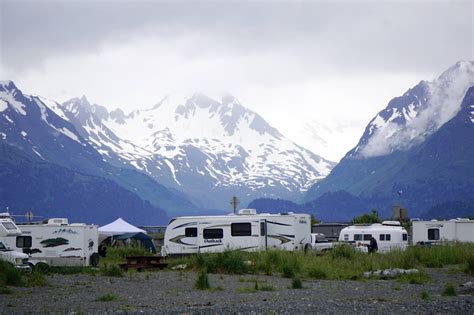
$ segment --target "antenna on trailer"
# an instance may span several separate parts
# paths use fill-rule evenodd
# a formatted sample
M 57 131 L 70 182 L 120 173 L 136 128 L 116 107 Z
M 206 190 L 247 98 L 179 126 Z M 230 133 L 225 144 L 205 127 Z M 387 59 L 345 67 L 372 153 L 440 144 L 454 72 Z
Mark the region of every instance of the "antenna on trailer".
M 234 214 L 236 214 L 237 207 L 240 202 L 238 198 L 235 196 L 233 196 L 230 202 L 231 206 L 232 204 Z

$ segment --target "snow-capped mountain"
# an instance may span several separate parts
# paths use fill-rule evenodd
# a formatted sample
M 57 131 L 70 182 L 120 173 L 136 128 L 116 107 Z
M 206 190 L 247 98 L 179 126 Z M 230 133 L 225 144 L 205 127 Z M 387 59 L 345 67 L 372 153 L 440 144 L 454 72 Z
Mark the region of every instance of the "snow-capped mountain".
M 349 157 L 371 157 L 387 155 L 394 151 L 408 149 L 414 145 L 422 143 L 426 138 L 437 130 L 445 123 L 454 117 L 461 109 L 460 104 L 469 87 L 474 85 L 474 61 L 460 61 L 440 75 L 437 79 L 430 82 L 422 81 L 416 86 L 401 96 L 390 101 L 387 107 L 376 115 L 370 122 L 357 146 L 348 153 Z
M 110 215 L 114 208 L 119 212 L 131 208 L 155 218 L 161 218 L 161 223 L 166 222 L 166 215 L 161 208 L 169 210 L 195 210 L 197 207 L 184 197 L 181 193 L 170 191 L 147 176 L 135 170 L 113 166 L 106 162 L 95 148 L 87 142 L 71 123 L 59 104 L 39 97 L 24 94 L 10 81 L 1 81 L 0 86 L 0 142 L 3 156 L 0 175 L 0 208 L 6 206 L 23 205 L 29 207 L 36 205 L 39 209 L 34 210 L 43 212 L 46 203 L 53 210 L 52 214 L 57 213 L 59 200 L 62 200 L 61 206 L 71 209 L 70 217 L 78 217 L 78 212 L 85 211 L 83 206 L 88 205 L 87 212 L 95 212 L 96 218 Z M 82 192 L 84 202 L 72 203 L 73 198 L 63 200 L 65 196 L 75 196 Z M 33 201 L 31 193 L 47 188 L 43 195 Z M 23 195 L 18 191 L 10 190 L 18 184 L 24 188 Z M 110 201 L 110 197 L 122 201 L 119 206 L 112 207 L 116 202 Z M 12 161 L 4 157 L 18 157 L 18 161 Z M 120 198 L 113 196 L 112 191 L 121 194 Z M 65 190 L 65 185 L 70 185 L 72 190 Z M 21 176 L 7 176 L 7 174 L 21 174 Z M 59 170 L 60 174 L 54 173 L 53 169 Z M 135 212 L 127 215 L 137 216 Z M 31 172 L 24 172 L 27 168 Z M 93 189 L 100 187 L 100 191 Z
M 472 106 L 474 98 L 474 61 L 462 61 L 457 63 L 431 82 L 423 81 L 402 95 L 391 100 L 385 109 L 378 113 L 370 122 L 356 147 L 347 153 L 341 161 L 325 179 L 311 187 L 304 199 L 308 202 L 316 201 L 325 196 L 343 191 L 363 201 L 368 207 L 367 212 L 372 207 L 387 213 L 393 203 L 400 203 L 409 208 L 410 214 L 419 215 L 430 212 L 432 208 L 451 203 L 459 214 L 474 205 L 473 182 L 474 167 L 472 161 L 474 157 L 474 121 L 472 117 Z M 460 205 L 469 205 L 462 209 Z
M 84 138 L 100 152 L 103 158 L 111 163 L 133 167 L 150 176 L 166 186 L 174 188 L 194 197 L 194 201 L 205 207 L 226 208 L 232 195 L 238 195 L 243 204 L 256 197 L 275 196 L 294 199 L 303 194 L 311 185 L 328 175 L 334 164 L 299 146 L 286 138 L 256 113 L 244 107 L 232 96 L 228 95 L 217 101 L 199 93 L 186 98 L 166 97 L 151 108 L 143 110 L 137 110 L 127 114 L 118 109 L 109 113 L 104 107 L 90 104 L 84 97 L 70 100 L 57 109 L 73 123 Z

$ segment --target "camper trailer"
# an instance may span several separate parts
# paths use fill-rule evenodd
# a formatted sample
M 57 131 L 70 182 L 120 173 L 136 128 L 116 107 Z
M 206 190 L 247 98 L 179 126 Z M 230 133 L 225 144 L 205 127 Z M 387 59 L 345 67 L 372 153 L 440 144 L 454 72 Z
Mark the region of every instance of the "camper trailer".
M 351 243 L 362 251 L 366 251 L 366 246 L 370 243 L 370 239 L 373 235 L 377 242 L 379 252 L 385 252 L 395 249 L 404 250 L 408 244 L 408 237 L 407 232 L 404 227 L 402 227 L 398 221 L 383 221 L 382 224 L 377 223 L 368 225 L 355 225 L 349 226 L 341 230 L 338 241 Z
M 459 218 L 446 221 L 440 221 L 436 220 L 428 221 L 412 221 L 413 237 L 413 244 L 425 244 L 436 243 L 444 241 L 474 242 L 474 220 L 464 219 Z
M 216 252 L 221 252 L 228 250 L 260 251 L 273 248 L 292 251 L 305 248 L 310 242 L 311 236 L 310 216 L 306 214 L 285 213 L 277 214 L 257 214 L 255 209 L 240 209 L 237 215 L 232 214 L 219 216 L 196 216 L 180 217 L 172 219 L 166 229 L 161 254 L 163 256 L 171 255 Z
M 40 262 L 45 263 L 51 266 L 96 266 L 99 260 L 98 251 L 98 227 L 95 225 L 88 225 L 80 223 L 69 224 L 67 218 L 57 218 L 45 220 L 41 223 L 20 223 L 16 224 L 8 214 L 1 214 L 2 225 L 7 224 L 8 228 L 10 232 L 0 235 L 1 240 L 9 247 L 15 250 L 20 251 L 29 255 L 29 261 L 33 266 Z

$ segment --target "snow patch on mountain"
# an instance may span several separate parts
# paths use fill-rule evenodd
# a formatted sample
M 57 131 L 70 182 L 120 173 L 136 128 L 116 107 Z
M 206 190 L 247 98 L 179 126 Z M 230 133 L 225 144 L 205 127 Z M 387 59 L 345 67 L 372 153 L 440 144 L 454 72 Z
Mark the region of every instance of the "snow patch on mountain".
M 13 109 L 19 113 L 24 116 L 28 115 L 27 114 L 25 110 L 25 105 L 15 99 L 14 95 L 11 94 L 11 93 L 3 91 L 1 91 L 0 94 L 0 98 L 2 99 L 11 105 Z
M 474 84 L 474 61 L 462 61 L 457 63 L 432 82 L 421 82 L 420 85 L 425 85 L 427 93 L 426 98 L 420 99 L 415 95 L 415 101 L 402 108 L 393 107 L 386 109 L 377 115 L 368 125 L 370 138 L 356 148 L 363 157 L 372 157 L 386 155 L 396 150 L 403 150 L 420 143 L 428 136 L 432 134 L 459 112 L 461 102 L 468 88 Z M 410 96 L 410 90 L 403 95 Z
M 0 112 L 1 112 L 5 111 L 8 107 L 8 103 L 5 101 L 0 99 Z

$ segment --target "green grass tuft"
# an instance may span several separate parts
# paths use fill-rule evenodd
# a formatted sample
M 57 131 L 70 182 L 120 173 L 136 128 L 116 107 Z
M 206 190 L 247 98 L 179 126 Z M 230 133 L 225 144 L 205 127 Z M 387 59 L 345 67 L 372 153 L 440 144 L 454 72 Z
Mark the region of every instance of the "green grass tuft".
M 206 270 L 204 270 L 199 273 L 199 274 L 195 284 L 195 288 L 199 290 L 207 290 L 211 288 L 208 278 L 208 275 Z
M 455 296 L 457 295 L 455 287 L 453 284 L 449 283 L 450 284 L 446 284 L 445 288 L 442 294 L 444 296 Z
M 120 266 L 114 264 L 112 265 L 105 265 L 100 268 L 100 271 L 103 276 L 112 277 L 123 277 L 124 275 L 124 273 Z
M 4 261 L 0 260 L 0 286 L 7 286 L 5 285 L 14 286 L 23 286 L 26 284 L 25 283 L 22 276 L 23 275 L 22 271 L 19 270 L 14 267 L 11 263 Z
M 302 289 L 303 287 L 302 281 L 298 278 L 294 278 L 292 281 L 292 285 L 291 288 L 294 289 Z
M 111 301 L 115 301 L 119 299 L 120 298 L 116 295 L 112 293 L 108 293 L 106 294 L 105 294 L 96 298 L 95 301 L 106 302 Z
M 45 275 L 39 272 L 35 271 L 34 271 L 30 273 L 27 278 L 27 282 L 28 286 L 33 287 L 37 287 L 46 286 L 48 283 L 46 278 Z
M 10 288 L 6 287 L 0 287 L 0 294 L 13 294 L 13 292 Z
M 426 291 L 422 291 L 420 295 L 420 298 L 424 300 L 425 300 L 429 299 L 429 295 Z
M 422 272 L 418 272 L 420 273 L 405 274 L 400 276 L 398 279 L 399 282 L 413 284 L 417 284 L 419 285 L 427 283 L 431 281 L 431 278 L 426 274 Z

